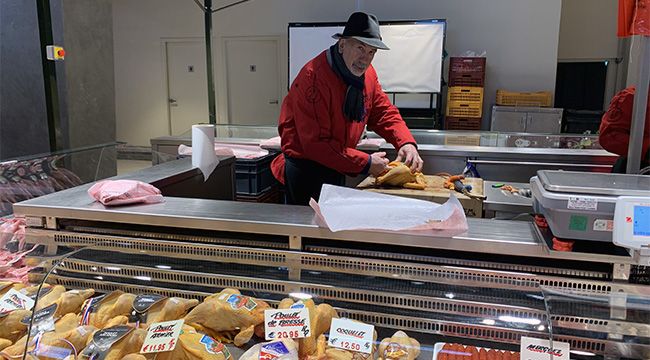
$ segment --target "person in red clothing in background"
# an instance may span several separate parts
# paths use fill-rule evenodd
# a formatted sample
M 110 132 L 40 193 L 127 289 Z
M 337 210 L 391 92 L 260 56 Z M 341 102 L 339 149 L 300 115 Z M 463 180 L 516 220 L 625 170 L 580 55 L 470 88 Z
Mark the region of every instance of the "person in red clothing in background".
M 604 115 L 601 122 L 599 132 L 599 142 L 602 148 L 610 152 L 620 156 L 619 160 L 615 163 L 612 172 L 621 173 L 625 173 L 628 153 L 631 124 L 633 113 L 633 104 L 635 91 L 635 87 L 629 87 L 616 94 L 612 100 L 608 109 Z M 650 103 L 648 103 L 646 111 L 646 118 L 644 130 L 644 139 L 642 147 L 642 167 L 648 166 L 650 159 L 649 153 L 650 145 Z
M 282 104 L 278 127 L 281 140 L 282 153 L 272 161 L 271 168 L 274 176 L 286 186 L 287 204 L 307 205 L 310 198 L 318 199 L 323 184 L 344 185 L 346 175 L 370 174 L 376 176 L 385 170 L 389 161 L 384 152 L 377 152 L 370 155 L 355 149 L 366 125 L 393 145 L 398 151 L 397 161 L 402 161 L 414 171 L 420 171 L 424 163 L 418 153 L 415 141 L 398 111 L 382 90 L 371 62 L 378 49 L 389 50 L 381 39 L 378 20 L 375 16 L 361 12 L 355 12 L 349 17 L 342 34 L 333 35 L 337 42 L 304 65 L 292 84 Z

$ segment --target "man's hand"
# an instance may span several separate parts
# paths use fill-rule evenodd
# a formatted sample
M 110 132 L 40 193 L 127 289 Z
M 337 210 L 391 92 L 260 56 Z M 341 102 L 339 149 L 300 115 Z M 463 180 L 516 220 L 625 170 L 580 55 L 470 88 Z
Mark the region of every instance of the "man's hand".
M 370 159 L 371 163 L 369 171 L 368 171 L 371 176 L 377 177 L 383 173 L 386 169 L 389 161 L 386 157 L 386 152 L 375 152 L 370 155 Z
M 421 172 L 423 165 L 423 161 L 419 155 L 417 149 L 414 145 L 409 143 L 403 146 L 399 149 L 396 161 L 401 161 L 406 165 L 410 167 L 411 171 L 416 172 Z

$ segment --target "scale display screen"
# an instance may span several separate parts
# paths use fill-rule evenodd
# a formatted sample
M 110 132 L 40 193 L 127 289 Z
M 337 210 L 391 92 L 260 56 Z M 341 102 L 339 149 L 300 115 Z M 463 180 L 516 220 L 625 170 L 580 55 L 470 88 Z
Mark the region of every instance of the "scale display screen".
M 633 236 L 650 236 L 650 206 L 640 206 L 636 205 L 638 206 L 634 206 L 633 231 Z

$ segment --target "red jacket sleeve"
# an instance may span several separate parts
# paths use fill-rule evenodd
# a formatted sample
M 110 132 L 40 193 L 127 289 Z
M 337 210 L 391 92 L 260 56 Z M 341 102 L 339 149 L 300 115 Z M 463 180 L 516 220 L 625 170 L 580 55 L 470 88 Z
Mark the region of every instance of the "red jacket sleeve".
M 296 132 L 302 146 L 304 156 L 325 166 L 347 174 L 357 174 L 361 172 L 369 161 L 369 155 L 363 152 L 346 146 L 343 139 L 338 139 L 332 134 L 333 130 L 330 96 L 328 87 L 320 83 L 314 72 L 309 72 L 300 81 L 295 83 L 292 91 L 296 96 L 292 97 Z M 344 127 L 345 124 L 338 124 Z
M 633 92 L 627 88 L 616 95 L 612 100 L 608 109 L 602 119 L 599 131 L 599 141 L 603 149 L 621 156 L 627 156 L 628 149 L 629 135 L 631 122 L 633 99 Z
M 602 147 L 606 150 L 621 156 L 628 156 L 628 151 L 631 121 L 633 115 L 634 93 L 634 88 L 627 88 L 618 93 L 612 100 L 609 107 L 602 120 L 599 131 L 599 141 Z M 644 139 L 642 147 L 642 158 L 647 153 L 650 146 L 650 104 L 648 104 L 644 131 Z
M 373 101 L 368 120 L 368 128 L 382 137 L 392 144 L 397 150 L 407 143 L 411 143 L 416 144 L 415 140 L 405 123 L 398 110 L 390 101 L 387 96 L 383 91 L 375 75 L 375 83 L 373 95 Z

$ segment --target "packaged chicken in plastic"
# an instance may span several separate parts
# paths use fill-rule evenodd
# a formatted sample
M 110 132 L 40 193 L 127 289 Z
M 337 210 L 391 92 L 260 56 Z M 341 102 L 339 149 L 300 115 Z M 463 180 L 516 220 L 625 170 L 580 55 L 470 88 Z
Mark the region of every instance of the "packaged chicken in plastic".
M 0 297 L 1 297 L 10 290 L 13 289 L 17 291 L 21 290 L 21 289 L 25 288 L 25 285 L 21 283 L 16 283 L 9 281 L 0 281 Z
M 279 309 L 283 309 L 294 308 L 298 309 L 303 307 L 308 308 L 311 328 L 311 333 L 308 337 L 299 339 L 297 339 L 300 359 L 308 356 L 313 355 L 317 352 L 317 338 L 329 330 L 332 318 L 338 318 L 338 315 L 332 306 L 323 303 L 316 306 L 312 299 L 308 299 L 296 301 L 287 298 L 282 300 L 278 306 Z
M 78 358 L 83 359 L 92 359 L 97 357 L 104 360 L 119 360 L 128 355 L 138 353 L 142 346 L 147 333 L 145 329 L 136 328 L 126 325 L 119 325 L 96 331 L 92 336 L 87 343 L 85 348 Z
M 97 328 L 104 328 L 109 321 L 119 316 L 128 316 L 133 310 L 133 305 L 136 295 L 117 290 L 110 293 L 89 299 L 85 302 L 81 310 L 81 314 L 80 325 L 91 325 Z
M 44 335 L 41 343 L 45 344 L 50 339 L 54 338 L 53 332 L 64 333 L 77 326 L 78 322 L 76 313 L 80 310 L 82 303 L 95 293 L 93 289 L 79 291 L 75 290 L 65 292 L 52 302 L 54 298 L 49 296 L 51 294 L 56 295 L 55 290 L 43 296 L 45 299 L 44 303 L 53 302 L 46 307 L 42 308 L 37 305 L 40 309 L 35 313 L 32 327 L 34 333 L 40 332 Z M 18 355 L 22 354 L 27 338 L 26 333 L 29 326 L 32 321 L 31 311 L 21 310 L 15 310 L 0 320 L 2 327 L 0 330 L 0 338 L 5 340 L 0 341 L 0 345 L 7 354 Z M 66 290 L 61 287 L 58 290 Z
M 34 314 L 34 321 L 32 325 L 34 336 L 30 337 L 30 344 L 27 349 L 31 353 L 38 352 L 40 344 L 48 344 L 54 342 L 58 338 L 74 329 L 78 326 L 77 314 L 71 313 L 67 314 L 59 319 L 54 318 L 57 306 L 54 304 Z M 1 355 L 10 358 L 20 357 L 24 352 L 26 343 L 29 337 L 25 334 L 21 339 L 17 340 L 14 344 L 2 350 Z M 20 321 L 23 326 L 28 326 L 33 316 L 29 315 Z M 83 348 L 83 341 L 79 346 Z M 70 333 L 69 337 L 74 337 Z
M 204 301 L 189 312 L 185 319 L 185 323 L 193 327 L 198 331 L 205 333 L 222 342 L 233 343 L 237 346 L 241 346 L 249 341 L 255 333 L 263 338 L 264 330 L 264 311 L 271 308 L 266 302 L 243 295 L 236 289 L 225 289 L 218 293 L 207 297 Z
M 0 318 L 0 350 L 1 350 L 11 345 L 23 336 L 24 336 L 27 330 L 27 326 L 20 321 L 32 314 L 31 310 L 18 309 L 10 312 Z
M 175 297 L 168 298 L 157 294 L 144 294 L 136 296 L 133 302 L 133 311 L 131 314 L 131 322 L 137 323 L 139 327 L 146 329 L 152 323 L 162 322 L 181 319 L 186 315 L 188 311 L 200 302 L 195 299 L 186 299 Z
M 192 327 L 184 325 L 178 339 L 178 343 L 173 351 L 158 353 L 155 357 L 156 360 L 232 360 L 232 355 L 224 344 L 214 339 L 207 335 L 198 332 Z
M 299 360 L 298 350 L 294 341 L 289 339 L 278 340 L 257 344 L 252 347 L 241 356 L 239 360 Z

